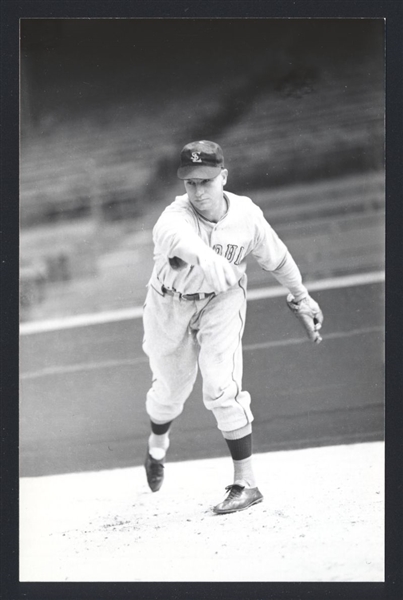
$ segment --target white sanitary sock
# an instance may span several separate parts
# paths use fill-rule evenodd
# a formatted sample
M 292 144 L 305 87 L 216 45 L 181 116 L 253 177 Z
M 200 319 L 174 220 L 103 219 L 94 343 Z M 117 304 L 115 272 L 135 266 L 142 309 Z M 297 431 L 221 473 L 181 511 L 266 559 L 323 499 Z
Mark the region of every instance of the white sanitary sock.
M 149 451 L 150 455 L 156 460 L 162 460 L 165 456 L 170 444 L 169 437 L 169 432 L 165 433 L 166 434 L 159 435 L 152 433 L 151 434 L 148 441 Z
M 256 482 L 252 466 L 252 456 L 242 460 L 233 460 L 234 468 L 234 483 L 250 488 L 256 487 Z

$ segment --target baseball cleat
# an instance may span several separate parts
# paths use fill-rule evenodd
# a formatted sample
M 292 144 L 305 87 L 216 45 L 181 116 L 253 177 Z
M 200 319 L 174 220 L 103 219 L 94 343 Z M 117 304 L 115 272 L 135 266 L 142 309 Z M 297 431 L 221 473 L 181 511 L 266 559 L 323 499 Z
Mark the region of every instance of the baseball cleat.
M 147 452 L 145 467 L 148 485 L 153 492 L 157 492 L 161 487 L 163 482 L 164 476 L 164 459 L 160 460 L 155 459 Z
M 221 514 L 234 512 L 244 510 L 255 504 L 259 503 L 263 500 L 263 496 L 257 487 L 253 488 L 247 488 L 237 484 L 233 484 L 226 487 L 225 489 L 229 492 L 227 498 L 222 502 L 214 507 L 213 510 L 216 514 Z

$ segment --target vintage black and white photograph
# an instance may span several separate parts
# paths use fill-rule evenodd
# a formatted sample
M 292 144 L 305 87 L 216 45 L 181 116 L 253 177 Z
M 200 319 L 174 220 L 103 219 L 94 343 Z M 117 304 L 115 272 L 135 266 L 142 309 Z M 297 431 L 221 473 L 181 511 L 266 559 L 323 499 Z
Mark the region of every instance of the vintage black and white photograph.
M 385 582 L 385 459 L 385 20 L 380 18 L 24 18 L 20 20 L 20 218 L 19 569 L 22 582 Z

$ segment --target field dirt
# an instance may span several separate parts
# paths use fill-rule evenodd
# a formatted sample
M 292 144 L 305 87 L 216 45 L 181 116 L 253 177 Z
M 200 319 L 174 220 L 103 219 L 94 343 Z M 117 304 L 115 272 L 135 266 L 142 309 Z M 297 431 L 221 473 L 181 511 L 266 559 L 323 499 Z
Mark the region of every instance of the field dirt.
M 231 482 L 231 466 L 228 458 L 167 463 L 165 481 L 161 490 L 154 494 L 147 487 L 143 467 L 84 473 L 20 479 L 20 581 L 160 581 L 371 582 L 384 581 L 384 447 L 382 442 L 255 454 L 255 472 L 265 501 L 242 512 L 226 515 L 215 515 L 210 508 L 224 496 L 224 487 Z

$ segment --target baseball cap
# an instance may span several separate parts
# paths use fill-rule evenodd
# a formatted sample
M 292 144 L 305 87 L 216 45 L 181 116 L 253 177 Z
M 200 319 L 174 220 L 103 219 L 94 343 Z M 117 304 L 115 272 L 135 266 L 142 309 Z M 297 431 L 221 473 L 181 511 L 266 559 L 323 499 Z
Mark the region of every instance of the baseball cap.
M 189 179 L 193 178 L 208 179 L 216 177 L 224 166 L 224 158 L 222 150 L 220 146 L 212 141 L 203 140 L 189 143 L 182 150 L 180 156 L 181 163 L 177 173 L 179 179 Z

